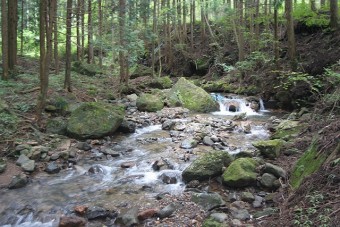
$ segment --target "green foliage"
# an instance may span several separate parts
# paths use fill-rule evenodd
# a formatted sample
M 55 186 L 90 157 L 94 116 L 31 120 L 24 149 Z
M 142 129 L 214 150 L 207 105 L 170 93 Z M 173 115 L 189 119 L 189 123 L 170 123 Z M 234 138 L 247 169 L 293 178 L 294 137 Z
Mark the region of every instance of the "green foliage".
M 17 125 L 18 127 L 19 120 L 17 116 L 7 111 L 4 111 L 0 112 L 0 126 L 1 130 L 0 134 L 0 138 L 7 138 L 11 136 L 17 129 Z
M 236 67 L 242 72 L 244 72 L 246 73 L 260 68 L 268 64 L 272 59 L 269 55 L 264 52 L 258 51 L 254 51 L 248 55 L 245 61 L 241 61 L 236 63 Z
M 315 13 L 317 12 L 312 11 L 310 6 L 307 4 L 297 4 L 294 9 L 293 15 L 295 20 L 302 22 L 308 26 L 313 26 L 324 27 L 328 26 L 329 22 L 329 16 L 325 14 Z

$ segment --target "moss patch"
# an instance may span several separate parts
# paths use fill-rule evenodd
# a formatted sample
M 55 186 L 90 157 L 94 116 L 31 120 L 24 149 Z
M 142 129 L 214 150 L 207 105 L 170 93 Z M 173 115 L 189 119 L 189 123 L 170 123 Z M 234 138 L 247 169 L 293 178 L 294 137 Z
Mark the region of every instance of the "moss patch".
M 151 112 L 155 112 L 160 110 L 163 108 L 164 104 L 161 98 L 161 97 L 152 94 L 148 94 L 144 93 L 140 95 L 137 100 L 136 103 L 138 110 L 142 111 Z
M 271 139 L 282 139 L 287 141 L 292 139 L 293 137 L 294 139 L 305 126 L 304 124 L 301 124 L 297 121 L 288 120 L 284 120 L 276 127 L 276 131 L 271 137 Z
M 274 159 L 278 157 L 280 153 L 282 145 L 283 145 L 284 141 L 280 139 L 275 139 L 273 140 L 264 140 L 253 142 L 253 144 L 252 145 L 258 149 L 262 155 L 266 158 Z
M 326 159 L 326 156 L 321 154 L 322 155 L 317 156 L 317 146 L 315 140 L 310 146 L 306 152 L 300 157 L 295 166 L 291 176 L 290 182 L 293 188 L 296 189 L 299 187 L 304 178 L 308 176 L 318 170 Z

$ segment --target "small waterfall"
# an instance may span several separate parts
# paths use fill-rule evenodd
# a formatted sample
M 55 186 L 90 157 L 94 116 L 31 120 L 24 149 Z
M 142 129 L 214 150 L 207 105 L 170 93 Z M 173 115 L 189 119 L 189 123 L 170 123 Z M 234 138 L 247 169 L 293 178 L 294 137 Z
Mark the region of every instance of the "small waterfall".
M 264 104 L 262 98 L 259 98 L 260 111 L 265 111 L 265 109 Z

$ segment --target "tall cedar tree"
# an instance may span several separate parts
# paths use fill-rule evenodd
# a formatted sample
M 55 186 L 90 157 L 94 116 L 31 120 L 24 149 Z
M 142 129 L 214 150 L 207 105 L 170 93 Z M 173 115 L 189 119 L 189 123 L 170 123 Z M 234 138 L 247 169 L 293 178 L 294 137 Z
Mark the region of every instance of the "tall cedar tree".
M 71 24 L 72 16 L 72 0 L 67 0 L 67 9 L 66 28 L 66 59 L 65 72 L 64 89 L 70 92 L 72 91 L 71 84 L 71 60 L 72 62 L 71 53 L 71 30 L 72 22 Z
M 3 69 L 2 78 L 3 80 L 7 80 L 9 77 L 9 72 L 8 53 L 8 22 L 7 5 L 7 1 L 5 0 L 1 0 L 1 22 L 2 20 L 1 26 L 2 46 L 2 65 Z

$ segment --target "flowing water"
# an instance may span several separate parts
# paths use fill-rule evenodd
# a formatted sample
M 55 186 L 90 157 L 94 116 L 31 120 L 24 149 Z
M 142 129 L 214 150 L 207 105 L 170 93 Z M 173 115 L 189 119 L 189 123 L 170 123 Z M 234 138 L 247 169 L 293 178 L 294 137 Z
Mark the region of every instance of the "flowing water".
M 60 215 L 70 213 L 76 205 L 100 206 L 113 209 L 127 207 L 133 207 L 142 204 L 150 203 L 158 193 L 181 194 L 186 187 L 181 178 L 181 173 L 189 164 L 188 162 L 180 161 L 174 148 L 179 146 L 172 141 L 168 131 L 162 131 L 160 124 L 139 129 L 132 135 L 117 135 L 112 142 L 112 149 L 120 151 L 121 155 L 117 158 L 97 160 L 87 158 L 83 159 L 72 168 L 63 170 L 57 174 L 50 175 L 46 173 L 40 173 L 33 177 L 26 187 L 13 190 L 1 189 L 0 208 L 0 226 L 13 227 L 39 226 L 44 227 L 57 226 Z M 252 148 L 251 141 L 268 138 L 268 134 L 263 125 L 264 121 L 256 123 L 252 122 L 250 133 L 246 134 L 235 130 L 230 137 L 229 143 L 237 145 L 235 149 L 226 150 L 232 154 Z M 239 102 L 239 109 L 235 112 L 231 112 L 225 107 L 221 107 L 221 111 L 213 113 L 210 117 L 226 120 L 237 113 L 247 112 L 251 115 L 262 115 L 262 112 L 258 113 L 249 110 L 244 100 L 234 98 L 231 100 Z M 152 167 L 153 163 L 161 158 L 172 164 L 172 169 L 154 171 Z M 166 184 L 162 182 L 161 177 L 164 173 L 176 176 L 178 182 L 174 184 Z M 126 162 L 133 163 L 131 168 L 122 168 L 121 165 Z M 95 174 L 90 174 L 88 170 L 92 167 L 96 169 Z M 226 100 L 221 100 L 224 104 Z

